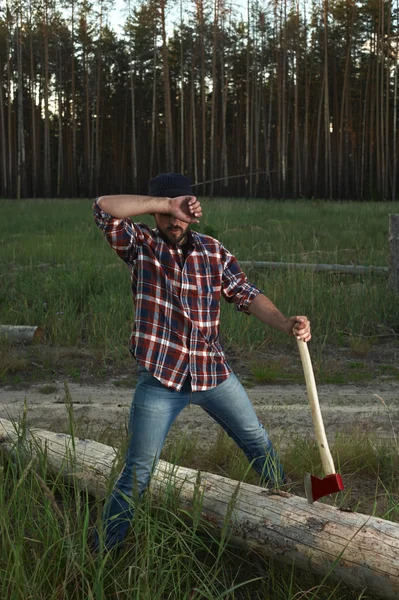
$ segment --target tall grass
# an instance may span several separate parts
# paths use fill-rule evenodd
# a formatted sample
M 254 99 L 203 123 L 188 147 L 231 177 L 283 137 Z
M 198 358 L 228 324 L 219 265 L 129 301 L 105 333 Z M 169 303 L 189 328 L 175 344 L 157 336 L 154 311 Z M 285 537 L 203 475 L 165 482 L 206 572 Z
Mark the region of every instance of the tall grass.
M 100 350 L 103 356 L 117 358 L 123 355 L 129 337 L 133 313 L 128 270 L 104 241 L 91 216 L 91 201 L 84 200 L 32 201 L 2 201 L 0 228 L 1 257 L 0 322 L 4 324 L 38 324 L 45 327 L 47 339 L 50 343 L 68 346 L 80 345 Z M 198 230 L 218 237 L 239 259 L 386 265 L 387 261 L 387 240 L 388 214 L 397 210 L 393 204 L 357 203 L 250 201 L 219 199 L 204 202 L 204 216 Z M 277 271 L 248 269 L 247 274 L 277 305 L 286 314 L 307 314 L 311 319 L 315 339 L 322 343 L 344 343 L 352 337 L 383 335 L 399 329 L 399 312 L 397 299 L 389 287 L 387 278 L 374 276 L 357 277 L 298 271 Z M 284 342 L 284 335 L 258 326 L 254 319 L 237 316 L 233 308 L 222 303 L 222 334 L 224 342 L 246 348 L 255 348 L 266 341 L 270 345 Z M 151 217 L 144 217 L 145 222 L 152 223 Z
M 226 528 L 217 533 L 201 516 L 201 501 L 195 505 L 188 520 L 186 511 L 179 508 L 173 488 L 157 501 L 148 493 L 137 507 L 125 551 L 117 556 L 92 552 L 91 547 L 92 532 L 101 510 L 100 503 L 72 486 L 67 486 L 59 477 L 50 476 L 45 451 L 34 461 L 23 450 L 24 423 L 19 431 L 20 441 L 11 460 L 3 457 L 0 469 L 0 597 L 13 599 L 70 600 L 108 600 L 112 598 L 140 600 L 223 600 L 296 600 L 301 597 L 316 600 L 365 600 L 373 597 L 317 578 L 291 567 L 285 567 L 271 560 L 248 554 L 230 544 Z M 230 455 L 231 441 L 222 436 L 208 452 L 208 458 L 212 463 Z M 359 451 L 363 458 L 357 457 L 349 468 L 365 468 L 365 450 L 369 461 L 374 451 L 359 444 Z M 286 451 L 285 457 L 290 469 L 302 468 L 302 462 L 298 463 L 298 447 L 295 440 L 297 452 L 294 458 L 294 445 Z M 184 450 L 182 446 L 168 448 L 165 458 L 177 458 Z M 301 461 L 315 450 L 303 440 L 300 452 Z M 223 466 L 228 476 L 237 475 L 232 462 Z M 346 452 L 338 439 L 334 453 Z M 386 485 L 385 470 L 380 473 Z M 71 418 L 71 435 L 75 434 Z M 318 459 L 313 467 L 318 468 Z

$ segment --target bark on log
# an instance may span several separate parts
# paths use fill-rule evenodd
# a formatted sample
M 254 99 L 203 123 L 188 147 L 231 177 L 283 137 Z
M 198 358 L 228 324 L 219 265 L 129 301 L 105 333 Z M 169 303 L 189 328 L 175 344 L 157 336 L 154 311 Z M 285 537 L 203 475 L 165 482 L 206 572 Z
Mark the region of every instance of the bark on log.
M 231 541 L 260 554 L 313 572 L 322 576 L 329 574 L 331 578 L 389 600 L 399 598 L 399 524 L 366 515 L 343 511 L 317 502 L 310 506 L 305 499 L 284 492 L 272 491 L 252 485 L 241 483 L 216 475 L 176 466 L 160 461 L 151 481 L 150 492 L 161 497 L 172 484 L 177 489 L 180 506 L 189 511 L 201 500 L 202 517 L 220 529 L 228 516 Z M 25 447 L 29 450 L 29 456 L 45 449 L 49 470 L 58 475 L 60 471 L 67 480 L 73 479 L 76 485 L 98 497 L 104 495 L 107 483 L 116 454 L 112 448 L 94 441 L 75 438 L 65 435 L 38 429 L 27 431 Z M 12 457 L 18 437 L 14 425 L 8 420 L 0 419 L 0 449 Z
M 317 272 L 323 272 L 338 273 L 354 275 L 366 275 L 371 274 L 386 275 L 389 271 L 388 267 L 376 266 L 349 265 L 333 264 L 325 264 L 295 263 L 275 262 L 253 261 L 239 261 L 239 264 L 243 267 L 265 268 L 276 269 L 293 269 Z
M 389 243 L 390 272 L 390 281 L 393 288 L 395 292 L 399 294 L 399 214 L 390 214 L 389 217 L 389 233 L 388 237 Z
M 0 337 L 5 337 L 12 343 L 32 343 L 40 340 L 43 336 L 44 332 L 42 328 L 38 326 L 24 326 L 4 325 L 0 325 Z
M 371 266 L 357 265 L 325 264 L 323 263 L 318 264 L 306 263 L 291 263 L 267 261 L 242 261 L 238 259 L 239 264 L 243 267 L 281 269 L 294 269 L 316 272 L 322 272 L 339 273 L 351 275 L 367 275 L 371 274 L 382 275 L 386 275 L 390 272 L 388 267 L 369 265 Z M 54 268 L 75 268 L 75 265 L 71 265 L 47 263 L 40 263 L 34 267 L 43 269 Z M 123 262 L 119 261 L 118 262 L 102 265 L 102 268 L 109 268 L 111 269 L 124 266 Z M 22 269 L 32 269 L 32 265 L 24 266 L 18 266 L 12 265 L 13 268 Z M 85 264 L 83 261 L 81 264 Z

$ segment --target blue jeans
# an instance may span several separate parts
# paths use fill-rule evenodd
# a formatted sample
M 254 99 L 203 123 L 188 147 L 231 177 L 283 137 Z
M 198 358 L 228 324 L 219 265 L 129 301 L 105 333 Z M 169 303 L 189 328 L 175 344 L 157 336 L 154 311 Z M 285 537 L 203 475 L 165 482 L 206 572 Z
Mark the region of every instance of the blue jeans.
M 254 409 L 242 385 L 233 373 L 221 384 L 206 391 L 192 392 L 189 378 L 179 392 L 165 386 L 143 368 L 139 366 L 139 376 L 130 411 L 129 428 L 129 441 L 124 468 L 103 508 L 102 521 L 105 546 L 108 550 L 120 545 L 125 538 L 134 513 L 134 500 L 139 499 L 148 485 L 171 425 L 184 407 L 191 403 L 201 406 L 228 434 L 244 452 L 255 470 L 261 477 L 263 482 L 277 483 L 285 480 L 284 473 L 268 435 L 256 416 Z M 99 544 L 98 533 L 95 541 Z

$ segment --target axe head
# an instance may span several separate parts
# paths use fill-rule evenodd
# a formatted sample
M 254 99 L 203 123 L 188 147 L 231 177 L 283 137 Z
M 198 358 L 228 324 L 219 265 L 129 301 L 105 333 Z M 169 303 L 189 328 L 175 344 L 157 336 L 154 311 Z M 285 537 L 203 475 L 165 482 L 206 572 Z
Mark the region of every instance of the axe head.
M 335 473 L 320 479 L 308 473 L 305 476 L 305 491 L 307 500 L 311 504 L 320 498 L 330 494 L 342 491 L 344 487 L 341 476 Z

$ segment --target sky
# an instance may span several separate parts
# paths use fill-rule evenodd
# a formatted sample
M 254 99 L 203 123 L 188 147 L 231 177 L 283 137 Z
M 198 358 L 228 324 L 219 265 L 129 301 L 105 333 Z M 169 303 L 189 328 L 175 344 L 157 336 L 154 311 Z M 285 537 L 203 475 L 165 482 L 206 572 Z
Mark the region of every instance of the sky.
M 118 33 L 120 32 L 124 21 L 124 14 L 126 3 L 124 0 L 114 0 L 114 8 L 110 10 L 110 23 L 113 29 Z M 171 4 L 175 4 L 174 8 L 169 9 L 168 13 L 171 21 L 170 27 L 173 28 L 173 23 L 178 23 L 180 11 L 178 1 L 174 0 Z M 233 1 L 236 16 L 240 11 L 245 19 L 246 12 L 247 0 L 235 0 Z M 184 4 L 188 4 L 183 0 Z

